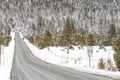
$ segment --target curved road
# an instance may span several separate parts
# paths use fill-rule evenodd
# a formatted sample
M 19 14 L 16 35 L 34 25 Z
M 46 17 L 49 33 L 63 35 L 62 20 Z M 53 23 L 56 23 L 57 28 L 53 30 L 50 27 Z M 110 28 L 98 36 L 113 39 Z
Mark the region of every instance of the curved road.
M 12 69 L 11 74 L 11 80 L 109 80 L 111 79 L 107 78 L 99 76 L 83 73 L 78 71 L 72 70 L 58 66 L 47 63 L 40 60 L 33 56 L 32 54 L 24 42 L 20 37 L 19 33 L 16 33 L 15 37 L 16 36 L 15 40 L 16 44 L 15 45 L 15 52 L 14 56 Z

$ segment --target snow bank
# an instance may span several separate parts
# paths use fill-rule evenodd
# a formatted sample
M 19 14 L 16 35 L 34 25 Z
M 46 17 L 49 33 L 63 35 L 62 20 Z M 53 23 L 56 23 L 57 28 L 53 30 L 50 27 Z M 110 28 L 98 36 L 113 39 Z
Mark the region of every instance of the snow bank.
M 14 46 L 15 42 L 14 44 L 15 33 L 13 32 L 11 32 L 10 37 L 11 35 L 12 39 L 10 42 L 8 47 L 3 47 L 3 50 L 1 51 L 3 51 L 1 59 L 2 61 L 1 60 L 0 73 L 0 80 L 10 80 L 10 74 L 12 66 L 13 57 L 14 53 Z
M 76 70 L 87 73 L 91 74 L 96 75 L 107 77 L 114 79 L 120 80 L 120 72 L 114 72 L 102 70 L 98 69 L 86 68 L 82 68 L 78 65 L 70 65 L 66 64 L 68 65 L 59 65 L 61 66 L 72 69 Z

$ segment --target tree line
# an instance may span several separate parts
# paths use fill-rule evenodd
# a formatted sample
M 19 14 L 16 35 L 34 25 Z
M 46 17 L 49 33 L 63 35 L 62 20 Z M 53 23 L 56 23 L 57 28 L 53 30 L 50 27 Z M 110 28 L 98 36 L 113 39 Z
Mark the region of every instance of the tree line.
M 31 25 L 33 31 L 32 32 L 32 36 L 35 36 L 34 39 L 36 38 L 36 40 L 41 39 L 39 40 L 43 39 L 44 41 L 47 40 L 49 41 L 47 41 L 49 44 L 49 46 L 54 46 L 58 45 L 62 46 L 75 45 L 81 45 L 88 46 L 86 45 L 93 46 L 101 46 L 99 45 L 103 46 L 101 45 L 107 46 L 111 46 L 113 45 L 115 40 L 119 37 L 120 29 L 116 28 L 116 25 L 114 24 L 110 24 L 109 26 L 109 30 L 108 28 L 107 33 L 104 33 L 102 34 L 98 32 L 92 31 L 92 32 L 85 28 L 79 28 L 79 30 L 75 27 L 74 22 L 71 18 L 66 18 L 64 21 L 63 29 L 62 27 L 61 30 L 57 31 L 57 29 L 56 28 L 52 28 L 52 31 L 50 28 L 52 27 L 47 27 L 43 29 L 44 25 L 43 27 L 44 23 L 44 20 L 40 19 L 39 21 L 38 19 L 38 23 L 37 26 L 33 24 L 32 23 L 32 27 Z

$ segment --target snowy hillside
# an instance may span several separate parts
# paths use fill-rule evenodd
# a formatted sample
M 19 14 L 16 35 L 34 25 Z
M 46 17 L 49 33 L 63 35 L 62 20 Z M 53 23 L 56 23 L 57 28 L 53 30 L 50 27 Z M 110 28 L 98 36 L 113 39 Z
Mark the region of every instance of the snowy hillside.
M 13 30 L 19 30 L 23 32 L 24 34 L 28 34 L 33 33 L 32 26 L 34 23 L 37 28 L 38 26 L 37 24 L 39 16 L 40 18 L 41 16 L 44 22 L 44 25 L 41 25 L 42 29 L 40 30 L 43 31 L 47 28 L 53 33 L 55 34 L 55 28 L 56 30 L 56 27 L 59 32 L 63 27 L 65 18 L 68 17 L 72 18 L 74 22 L 76 28 L 78 29 L 78 33 L 80 31 L 79 29 L 82 27 L 86 29 L 91 32 L 100 32 L 105 33 L 107 32 L 110 25 L 111 24 L 115 24 L 117 28 L 119 27 L 120 23 L 119 21 L 120 17 L 119 9 L 120 7 L 120 1 L 118 0 L 23 0 L 1 0 L 0 3 L 0 22 L 1 24 L 0 28 L 3 27 L 9 27 Z

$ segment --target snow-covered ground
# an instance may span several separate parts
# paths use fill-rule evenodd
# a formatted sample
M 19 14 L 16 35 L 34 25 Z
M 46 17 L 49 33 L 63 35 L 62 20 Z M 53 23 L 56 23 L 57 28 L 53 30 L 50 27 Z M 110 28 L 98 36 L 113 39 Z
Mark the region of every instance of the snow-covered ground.
M 98 62 L 100 58 L 102 58 L 106 61 L 108 60 L 106 59 L 111 59 L 111 60 L 113 64 L 114 67 L 114 62 L 113 58 L 114 50 L 113 52 L 112 47 L 106 47 L 106 51 L 105 49 L 99 49 L 99 47 L 98 46 L 94 46 L 93 49 L 93 54 L 91 58 L 91 66 L 89 69 L 89 60 L 87 52 L 87 47 L 82 47 L 84 48 L 80 49 L 76 46 L 74 46 L 74 50 L 70 50 L 70 53 L 69 54 L 65 53 L 67 52 L 65 48 L 61 47 L 51 47 L 43 49 L 40 49 L 36 47 L 30 43 L 29 42 L 28 40 L 24 39 L 25 42 L 34 55 L 35 56 L 40 59 L 47 62 L 57 65 L 58 65 L 69 68 L 77 70 L 84 72 L 93 74 L 100 75 L 108 77 L 114 78 L 119 80 L 120 78 L 120 73 L 118 72 L 112 72 L 105 70 L 101 70 L 97 69 L 98 67 Z M 21 36 L 23 37 L 22 34 Z
M 10 42 L 8 47 L 2 47 L 1 61 L 0 72 L 0 80 L 10 80 L 10 74 L 12 66 L 12 62 L 14 53 L 14 40 L 15 34 L 16 33 L 12 32 L 11 33 L 12 40 Z

